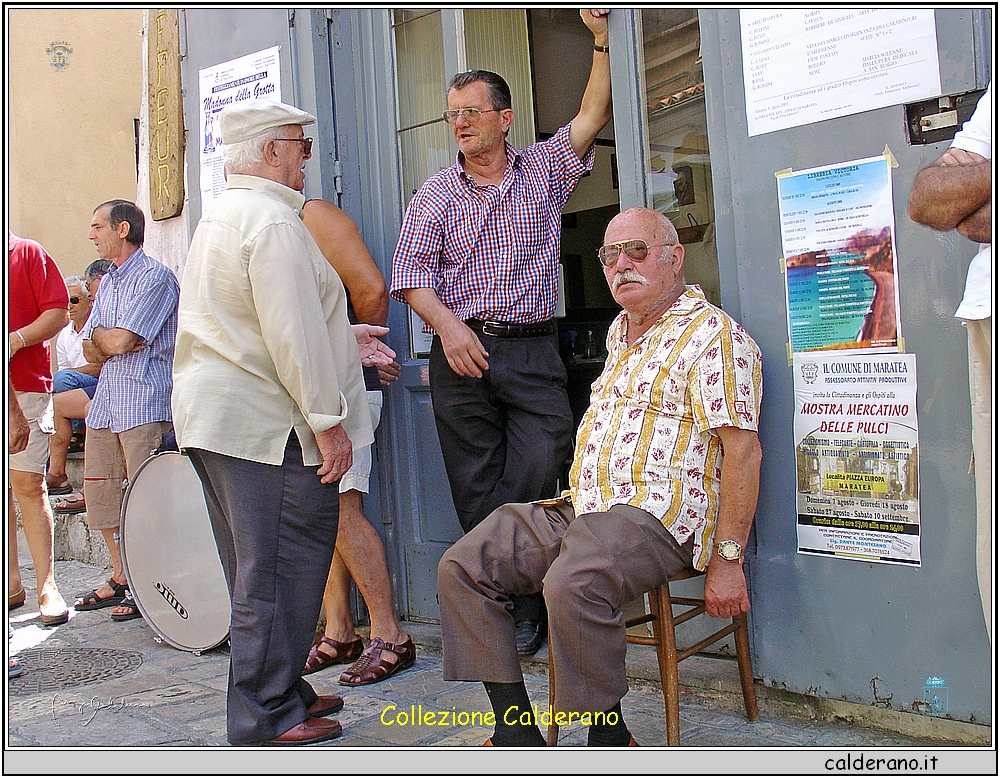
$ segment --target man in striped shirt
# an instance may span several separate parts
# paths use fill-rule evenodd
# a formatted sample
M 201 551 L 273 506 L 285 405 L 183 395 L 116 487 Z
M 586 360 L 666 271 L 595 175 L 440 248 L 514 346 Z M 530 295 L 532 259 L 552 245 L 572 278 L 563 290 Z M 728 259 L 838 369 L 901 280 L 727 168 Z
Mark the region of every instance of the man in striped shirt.
M 761 390 L 761 353 L 746 332 L 724 312 L 708 303 L 698 286 L 685 287 L 682 276 L 684 249 L 671 222 L 655 210 L 635 207 L 616 216 L 609 225 L 599 254 L 612 294 L 624 310 L 608 330 L 606 367 L 592 388 L 591 403 L 580 425 L 568 491 L 560 499 L 503 506 L 457 543 L 440 560 L 438 581 L 446 680 L 483 680 L 496 714 L 497 727 L 488 745 L 545 745 L 538 728 L 520 715 L 531 710 L 514 645 L 509 598 L 543 589 L 551 623 L 550 644 L 558 674 L 553 709 L 558 712 L 606 716 L 590 728 L 588 743 L 597 746 L 635 745 L 621 717 L 621 699 L 628 690 L 625 673 L 626 635 L 621 607 L 684 569 L 704 570 L 706 610 L 714 617 L 732 617 L 750 609 L 742 561 L 756 506 L 761 455 L 757 429 Z
M 551 138 L 518 151 L 505 140 L 514 117 L 509 86 L 498 74 L 477 70 L 458 74 L 450 81 L 445 114 L 459 148 L 456 163 L 426 180 L 408 205 L 394 257 L 392 297 L 409 304 L 435 333 L 429 360 L 431 397 L 442 452 L 460 525 L 467 533 L 502 503 L 551 497 L 571 448 L 573 420 L 566 388 L 566 370 L 559 353 L 553 316 L 556 307 L 562 209 L 582 176 L 594 166 L 594 139 L 611 118 L 610 73 L 606 9 L 584 10 L 580 14 L 594 36 L 593 66 L 578 115 Z M 514 604 L 520 654 L 537 652 L 544 635 L 544 609 L 540 598 L 519 598 Z
M 108 581 L 75 602 L 77 611 L 113 607 L 112 618 L 118 622 L 141 616 L 133 600 L 125 598 L 125 576 L 116 536 L 119 530 L 123 481 L 131 477 L 171 428 L 172 364 L 176 332 L 179 283 L 170 269 L 143 253 L 144 215 L 131 201 L 113 200 L 95 208 L 89 237 L 94 243 L 99 257 L 114 263 L 102 281 L 84 332 L 84 356 L 89 362 L 103 364 L 86 422 L 84 489 L 89 529 L 101 531 L 112 559 L 112 574 Z

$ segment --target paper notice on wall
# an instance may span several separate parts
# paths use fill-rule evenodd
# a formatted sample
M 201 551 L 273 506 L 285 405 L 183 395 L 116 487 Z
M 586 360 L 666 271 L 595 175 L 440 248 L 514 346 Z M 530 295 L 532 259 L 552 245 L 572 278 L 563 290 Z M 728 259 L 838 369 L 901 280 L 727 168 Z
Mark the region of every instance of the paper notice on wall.
M 799 553 L 842 557 L 882 563 L 920 566 L 920 541 L 917 416 L 916 409 L 916 357 L 911 354 L 853 354 L 832 352 L 799 354 L 793 356 L 795 402 L 794 429 L 797 484 L 797 536 Z
M 899 297 L 890 165 L 885 155 L 779 175 L 777 181 L 780 225 L 785 274 L 789 338 L 793 353 L 834 349 L 897 350 L 900 334 Z
M 851 8 L 789 9 L 740 10 L 746 109 L 750 136 L 940 95 L 941 87 L 934 10 L 930 8 L 873 9 Z
M 261 99 L 280 102 L 279 46 L 270 48 L 206 68 L 199 71 L 200 105 L 200 187 L 203 215 L 209 210 L 217 197 L 225 188 L 225 182 L 219 122 L 219 113 L 227 106 L 246 101 Z

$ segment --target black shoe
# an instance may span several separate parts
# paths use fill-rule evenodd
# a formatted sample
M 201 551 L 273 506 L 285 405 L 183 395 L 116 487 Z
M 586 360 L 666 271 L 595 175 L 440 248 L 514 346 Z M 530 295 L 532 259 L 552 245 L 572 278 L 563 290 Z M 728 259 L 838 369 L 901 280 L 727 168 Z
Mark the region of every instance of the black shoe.
M 518 656 L 530 656 L 535 654 L 542 644 L 546 633 L 546 626 L 544 621 L 532 620 L 523 620 L 515 623 L 515 637 Z

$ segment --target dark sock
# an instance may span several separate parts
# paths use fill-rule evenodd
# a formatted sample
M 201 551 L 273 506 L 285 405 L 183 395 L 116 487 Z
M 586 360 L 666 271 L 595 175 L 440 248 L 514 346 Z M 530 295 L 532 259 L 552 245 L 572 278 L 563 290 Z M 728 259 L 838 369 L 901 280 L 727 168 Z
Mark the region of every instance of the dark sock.
M 538 729 L 524 683 L 523 682 L 509 684 L 484 682 L 492 706 L 496 721 L 494 733 L 491 739 L 494 746 L 517 746 L 524 747 L 545 746 L 545 741 Z M 525 722 L 530 718 L 530 724 Z
M 604 713 L 604 723 L 595 723 L 588 730 L 588 746 L 595 747 L 599 746 L 610 747 L 628 746 L 630 739 L 630 734 L 624 722 L 621 707 L 620 700 L 616 706 Z

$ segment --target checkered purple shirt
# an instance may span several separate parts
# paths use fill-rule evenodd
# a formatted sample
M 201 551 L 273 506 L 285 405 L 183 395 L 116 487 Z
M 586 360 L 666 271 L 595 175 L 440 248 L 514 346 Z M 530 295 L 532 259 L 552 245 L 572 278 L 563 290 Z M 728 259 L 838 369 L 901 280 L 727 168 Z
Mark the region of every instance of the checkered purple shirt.
M 551 138 L 519 151 L 506 144 L 508 166 L 500 186 L 479 186 L 463 169 L 460 161 L 425 180 L 407 207 L 394 257 L 391 296 L 404 303 L 403 289 L 433 288 L 443 304 L 461 320 L 474 318 L 526 323 L 550 320 L 556 307 L 562 209 L 582 176 L 593 167 L 595 153 L 592 146 L 582 162 L 570 144 L 568 124 Z
M 138 351 L 110 357 L 102 368 L 91 407 L 86 420 L 87 426 L 95 429 L 108 428 L 115 434 L 148 423 L 171 420 L 172 365 L 177 326 L 179 284 L 173 273 L 162 264 L 144 254 L 140 247 L 119 267 L 113 266 L 102 280 L 83 334 L 88 340 L 95 326 L 125 329 L 138 335 L 146 346 Z

